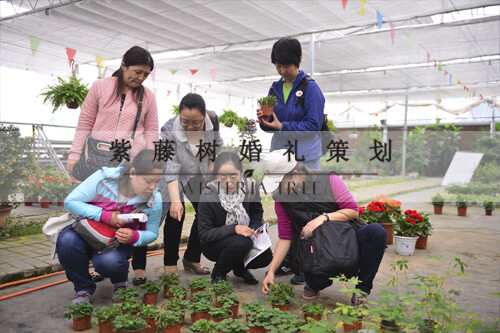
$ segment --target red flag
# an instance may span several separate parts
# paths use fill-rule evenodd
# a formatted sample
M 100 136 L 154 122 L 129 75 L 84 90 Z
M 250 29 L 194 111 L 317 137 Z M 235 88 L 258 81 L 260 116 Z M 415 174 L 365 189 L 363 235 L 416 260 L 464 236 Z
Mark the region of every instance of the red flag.
M 345 11 L 345 10 L 348 0 L 342 0 L 342 3 L 344 11 Z
M 392 44 L 394 45 L 395 28 L 395 26 L 392 22 L 388 23 L 390 24 L 391 32 L 391 36 Z
M 70 68 L 72 64 L 72 62 L 76 53 L 76 50 L 70 48 L 66 48 L 66 52 L 68 57 L 69 65 Z
M 167 96 L 169 96 L 170 95 L 172 91 L 171 90 L 167 90 Z
M 189 69 L 189 70 L 193 76 L 195 74 L 198 72 L 198 69 Z

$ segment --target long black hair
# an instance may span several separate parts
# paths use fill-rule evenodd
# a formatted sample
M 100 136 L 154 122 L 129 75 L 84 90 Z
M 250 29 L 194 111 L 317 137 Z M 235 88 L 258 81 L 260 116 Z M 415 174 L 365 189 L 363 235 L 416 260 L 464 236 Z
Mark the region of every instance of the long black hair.
M 152 170 L 157 169 L 164 170 L 166 165 L 163 161 L 159 160 L 155 160 L 155 154 L 153 150 L 149 149 L 144 149 L 138 153 L 132 162 L 126 164 L 121 171 L 117 182 L 128 186 L 130 179 L 130 172 L 131 168 L 135 168 L 135 175 L 145 175 L 149 174 Z
M 135 46 L 131 48 L 123 55 L 122 60 L 126 67 L 138 65 L 146 65 L 150 66 L 150 70 L 152 71 L 154 67 L 154 61 L 150 53 L 145 49 L 139 46 Z M 117 83 L 116 87 L 113 101 L 120 98 L 124 87 L 123 76 L 123 71 L 121 65 L 120 65 L 119 69 L 115 71 L 112 75 L 113 77 L 117 77 Z M 137 87 L 133 88 L 134 98 L 137 103 L 144 95 L 144 88 L 142 84 Z

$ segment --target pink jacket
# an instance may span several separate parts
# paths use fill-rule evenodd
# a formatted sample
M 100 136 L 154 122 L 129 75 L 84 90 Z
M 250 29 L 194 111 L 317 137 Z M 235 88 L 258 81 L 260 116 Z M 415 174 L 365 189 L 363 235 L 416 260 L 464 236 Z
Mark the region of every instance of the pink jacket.
M 122 140 L 120 139 L 130 140 L 135 119 L 137 113 L 138 105 L 135 101 L 131 89 L 127 92 L 121 115 L 119 111 L 120 107 L 120 98 L 113 101 L 109 101 L 115 91 L 116 77 L 110 77 L 95 81 L 90 89 L 82 107 L 76 131 L 70 152 L 69 159 L 78 160 L 82 152 L 87 137 L 92 133 L 92 137 L 96 139 L 111 142 L 115 139 Z M 138 152 L 144 149 L 154 149 L 154 141 L 159 141 L 158 115 L 155 97 L 152 91 L 145 87 L 145 91 L 143 101 L 143 105 L 140 120 L 137 127 L 135 137 L 130 154 L 132 160 Z

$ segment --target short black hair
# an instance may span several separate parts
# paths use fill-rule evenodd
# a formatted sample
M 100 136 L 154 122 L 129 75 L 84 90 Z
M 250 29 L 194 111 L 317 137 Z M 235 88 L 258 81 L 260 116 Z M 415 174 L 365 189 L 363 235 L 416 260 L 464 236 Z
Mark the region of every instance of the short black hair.
M 180 103 L 179 108 L 179 114 L 185 108 L 191 109 L 195 108 L 199 110 L 204 117 L 206 114 L 206 109 L 205 102 L 203 98 L 203 97 L 198 94 L 194 93 L 189 93 L 183 97 Z
M 300 68 L 300 64 L 302 53 L 301 44 L 296 38 L 280 38 L 273 46 L 271 56 L 271 60 L 273 64 L 280 63 L 278 64 L 287 65 L 293 64 Z

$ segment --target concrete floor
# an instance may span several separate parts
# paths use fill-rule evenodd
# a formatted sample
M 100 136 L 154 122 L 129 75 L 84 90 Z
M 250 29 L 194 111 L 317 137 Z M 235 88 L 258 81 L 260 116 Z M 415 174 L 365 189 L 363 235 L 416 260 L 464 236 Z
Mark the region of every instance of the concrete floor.
M 470 309 L 491 324 L 495 318 L 500 317 L 500 298 L 487 294 L 500 291 L 500 248 L 499 244 L 500 226 L 500 211 L 494 211 L 494 216 L 484 216 L 484 210 L 476 207 L 469 208 L 467 217 L 457 217 L 456 207 L 444 206 L 444 215 L 432 215 L 431 220 L 435 229 L 434 234 L 429 240 L 427 250 L 417 250 L 413 256 L 403 258 L 408 260 L 408 274 L 444 275 L 450 262 L 457 256 L 468 265 L 466 272 L 468 277 L 449 276 L 447 288 L 461 291 L 461 295 L 456 297 L 461 307 Z M 0 310 L 1 332 L 72 332 L 71 321 L 63 318 L 65 310 L 63 306 L 70 301 L 73 295 L 72 283 L 64 283 L 58 285 L 6 300 L 0 302 Z M 413 209 L 431 213 L 432 207 L 427 203 L 430 197 L 438 189 L 429 189 L 395 197 L 403 202 L 403 209 Z M 381 266 L 374 282 L 374 287 L 369 299 L 376 300 L 380 288 L 379 283 L 387 282 L 391 278 L 390 265 L 402 257 L 396 255 L 394 245 L 390 245 L 387 249 Z M 261 293 L 261 286 L 248 286 L 239 279 L 231 275 L 230 279 L 235 285 L 235 292 L 241 296 L 243 303 L 259 300 L 266 300 L 266 296 Z M 112 286 L 108 280 L 99 283 L 97 290 L 92 299 L 92 303 L 96 307 L 111 305 Z M 319 301 L 330 309 L 338 302 L 347 302 L 346 296 L 338 291 L 341 285 L 335 284 L 322 292 Z M 2 296 L 64 279 L 64 274 L 38 281 L 0 290 Z M 162 255 L 148 258 L 148 278 L 153 279 L 162 272 Z M 190 273 L 184 272 L 179 264 L 181 282 L 196 277 Z M 298 303 L 305 301 L 301 297 L 302 285 L 295 288 Z M 270 231 L 274 245 L 277 240 L 277 227 L 273 226 Z M 259 279 L 263 279 L 266 269 L 261 269 L 253 272 Z M 291 311 L 299 314 L 300 304 L 291 305 Z M 183 326 L 183 332 L 189 332 L 190 319 L 187 319 L 187 324 Z M 429 256 L 442 256 L 442 260 L 428 259 Z M 290 276 L 277 278 L 277 281 L 288 281 Z M 203 263 L 212 268 L 212 263 L 203 258 Z M 164 300 L 161 295 L 158 303 L 163 304 Z M 98 332 L 97 327 L 87 332 Z

